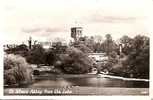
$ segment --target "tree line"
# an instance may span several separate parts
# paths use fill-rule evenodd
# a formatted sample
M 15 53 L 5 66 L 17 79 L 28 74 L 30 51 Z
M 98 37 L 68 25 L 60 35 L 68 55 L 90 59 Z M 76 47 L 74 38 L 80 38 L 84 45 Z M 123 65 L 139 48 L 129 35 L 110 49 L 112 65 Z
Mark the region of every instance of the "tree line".
M 9 48 L 11 49 L 4 51 L 7 53 L 16 54 L 20 55 L 24 57 L 28 63 L 32 64 L 36 64 L 38 65 L 40 64 L 53 65 L 64 73 L 74 73 L 76 74 L 81 73 L 85 73 L 90 72 L 92 68 L 96 66 L 99 71 L 108 69 L 107 70 L 117 75 L 128 77 L 149 78 L 149 47 L 150 49 L 149 41 L 149 37 L 140 35 L 138 35 L 133 38 L 130 37 L 125 35 L 118 40 L 118 42 L 113 40 L 112 36 L 110 34 L 106 34 L 105 39 L 104 39 L 100 36 L 90 37 L 84 36 L 86 37 L 81 37 L 78 42 L 70 42 L 70 46 L 63 46 L 61 45 L 62 41 L 57 43 L 53 46 L 55 47 L 49 48 L 48 50 L 44 49 L 41 45 L 37 44 L 32 46 L 34 47 L 30 50 L 29 51 L 28 46 L 24 45 L 25 44 L 20 45 L 15 48 Z M 102 63 L 95 65 L 94 61 L 90 58 L 88 57 L 88 53 L 92 53 L 93 52 L 98 52 L 96 53 L 105 52 L 109 59 L 108 60 L 106 64 Z M 121 50 L 120 48 L 121 45 Z

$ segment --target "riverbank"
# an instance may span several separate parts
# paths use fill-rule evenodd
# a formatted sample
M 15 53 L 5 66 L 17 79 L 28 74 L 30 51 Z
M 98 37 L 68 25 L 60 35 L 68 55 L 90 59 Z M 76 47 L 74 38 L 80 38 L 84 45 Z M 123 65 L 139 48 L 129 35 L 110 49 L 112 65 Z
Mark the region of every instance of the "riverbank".
M 143 79 L 127 78 L 116 76 L 109 75 L 95 74 L 62 74 L 45 74 L 43 75 L 36 75 L 32 76 L 32 80 L 33 80 L 31 84 L 17 86 L 15 85 L 8 86 L 4 86 L 4 88 L 35 88 L 41 87 L 39 88 L 45 87 L 43 88 L 50 87 L 56 87 L 73 86 L 80 86 L 87 87 L 85 86 L 94 87 L 112 87 L 129 88 L 149 88 L 149 80 Z
M 4 89 L 4 95 L 110 95 L 108 96 L 113 95 L 149 95 L 149 88 L 115 88 L 109 87 L 111 88 L 107 87 L 83 87 L 76 86 L 72 87 L 62 87 L 46 88 L 10 88 Z
M 33 79 L 43 79 L 48 78 L 46 79 L 53 78 L 107 78 L 116 79 L 128 81 L 140 81 L 149 82 L 149 79 L 145 79 L 131 78 L 127 78 L 119 76 L 108 75 L 104 74 L 46 74 L 42 75 L 37 75 L 33 76 Z
M 95 74 L 46 74 L 42 75 L 33 75 L 33 79 L 43 79 L 48 78 L 46 79 L 55 78 L 95 78 L 99 75 Z

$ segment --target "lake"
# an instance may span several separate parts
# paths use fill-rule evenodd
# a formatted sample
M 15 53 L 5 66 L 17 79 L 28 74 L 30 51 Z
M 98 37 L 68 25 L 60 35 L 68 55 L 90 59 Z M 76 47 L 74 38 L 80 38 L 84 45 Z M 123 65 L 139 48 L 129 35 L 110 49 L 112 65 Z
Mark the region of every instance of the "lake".
M 27 87 L 41 87 L 39 88 L 46 87 L 57 87 L 72 86 L 82 86 L 97 87 L 118 87 L 133 88 L 148 88 L 149 86 L 149 82 L 141 81 L 131 81 L 127 80 L 129 81 L 118 79 L 105 78 L 89 77 L 84 77 L 86 78 L 80 77 L 82 78 L 76 77 L 70 77 L 66 78 L 60 77 L 56 77 L 52 78 L 47 78 L 35 79 L 33 84 Z

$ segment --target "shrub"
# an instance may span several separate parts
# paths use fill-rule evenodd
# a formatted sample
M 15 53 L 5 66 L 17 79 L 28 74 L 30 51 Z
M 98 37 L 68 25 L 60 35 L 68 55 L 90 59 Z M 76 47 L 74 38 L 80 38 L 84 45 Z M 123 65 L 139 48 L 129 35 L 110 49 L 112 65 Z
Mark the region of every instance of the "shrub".
M 65 70 L 63 71 L 67 73 L 77 74 L 86 73 L 90 72 L 90 70 L 93 66 L 93 64 L 92 59 L 91 59 L 84 53 L 80 50 L 76 48 L 72 47 L 70 48 L 69 48 L 65 51 L 67 51 L 67 54 L 63 55 L 59 55 L 61 56 L 59 57 L 61 62 L 59 65 L 61 65 L 61 69 Z
M 29 65 L 23 57 L 16 55 L 10 54 L 6 54 L 4 57 L 4 83 L 10 85 L 17 84 L 19 85 L 24 83 L 27 84 L 31 82 L 31 71 Z

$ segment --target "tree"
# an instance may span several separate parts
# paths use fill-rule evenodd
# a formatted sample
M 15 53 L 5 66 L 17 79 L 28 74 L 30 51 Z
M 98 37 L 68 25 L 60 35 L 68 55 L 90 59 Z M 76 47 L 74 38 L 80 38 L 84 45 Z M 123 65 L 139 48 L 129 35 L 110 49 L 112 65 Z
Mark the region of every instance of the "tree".
M 88 49 L 89 52 L 93 52 L 94 48 L 93 49 L 94 45 L 94 39 L 91 35 L 91 37 L 84 36 L 86 37 L 81 37 L 79 43 L 77 44 L 79 47 L 79 44 L 82 48 L 83 46 L 85 50 L 85 48 Z
M 65 51 L 67 47 L 68 46 L 64 44 L 64 46 L 62 42 L 53 42 L 52 47 L 52 51 L 57 54 L 65 53 Z
M 67 54 L 63 55 L 60 55 L 59 59 L 61 62 L 61 69 L 65 70 L 64 71 L 64 72 L 69 73 L 78 74 L 90 72 L 91 69 L 93 65 L 92 59 L 91 59 L 84 53 L 80 50 L 76 48 L 72 47 L 70 48 L 69 48 L 65 51 L 67 51 Z
M 111 35 L 110 34 L 106 34 L 105 38 L 106 36 L 106 40 L 102 43 L 103 50 L 107 53 L 108 56 L 112 51 L 116 51 L 118 47 L 117 46 L 117 45 L 113 40 Z
M 28 64 L 24 58 L 18 55 L 8 54 L 7 53 L 4 57 L 4 83 L 8 85 L 18 84 L 19 85 L 24 83 L 27 84 L 31 83 L 32 79 L 31 81 L 31 74 L 32 70 L 30 69 L 30 65 Z
M 99 35 L 95 35 L 94 37 L 94 41 L 97 43 L 101 43 L 103 41 L 103 37 Z
M 105 36 L 107 41 L 112 41 L 112 36 L 110 34 L 106 34 Z
M 49 65 L 53 65 L 56 59 L 56 54 L 51 50 L 49 50 L 49 51 L 45 53 L 45 64 Z
M 95 42 L 93 49 L 94 47 L 94 52 L 99 52 L 97 53 L 102 52 L 104 51 L 102 47 L 101 43 L 97 42 L 96 44 Z
M 113 51 L 109 54 L 107 63 L 103 64 L 102 65 L 102 69 L 106 69 L 111 72 L 114 72 L 114 67 L 119 63 L 118 60 L 119 60 L 118 57 L 117 53 L 114 51 Z
M 120 60 L 121 63 L 116 66 L 120 66 L 121 67 L 117 67 L 113 69 L 117 71 L 115 72 L 120 72 L 120 75 L 125 75 L 127 77 L 144 78 L 149 78 L 149 38 L 145 36 L 138 35 L 136 36 L 132 39 L 132 40 L 129 47 L 127 48 L 129 49 L 124 49 L 126 50 L 124 51 L 128 53 L 122 58 Z
M 35 44 L 31 50 L 30 52 L 29 50 L 29 54 L 26 58 L 27 62 L 33 64 L 45 64 L 45 49 L 43 49 L 43 47 L 41 45 L 37 44 L 36 46 Z
M 93 39 L 89 38 L 91 37 L 84 36 L 86 37 L 81 37 L 80 36 L 79 41 L 75 42 L 70 46 L 72 46 L 79 49 L 80 50 L 85 53 L 89 53 L 93 52 L 93 47 L 94 43 Z
M 101 46 L 102 38 L 103 37 L 96 35 L 98 36 L 93 36 L 89 37 L 85 36 L 86 37 L 82 37 L 78 40 L 81 40 L 77 43 L 74 43 L 78 45 L 76 47 L 80 45 L 82 45 L 83 46 L 84 44 L 84 47 L 90 51 L 91 52 L 102 52 L 103 51 Z
M 145 36 L 141 36 L 139 35 L 135 37 L 132 45 L 132 50 L 133 51 L 129 52 L 128 59 L 127 61 L 129 62 L 130 68 L 133 72 L 132 74 L 136 77 L 145 78 L 149 78 L 149 38 Z
M 80 50 L 84 53 L 90 53 L 94 51 L 90 50 L 92 49 L 88 47 L 84 44 L 81 43 L 75 46 L 75 47 Z
M 131 50 L 132 42 L 133 44 L 133 39 L 129 37 L 126 35 L 124 35 L 124 36 L 120 38 L 120 42 L 122 45 L 122 52 L 127 55 L 128 55 L 128 54 Z
M 22 45 L 19 45 L 13 48 L 10 48 L 4 51 L 9 54 L 15 54 L 16 56 L 16 54 L 24 57 L 28 55 L 28 50 L 29 52 L 28 47 L 28 46 L 24 44 L 20 44 Z

